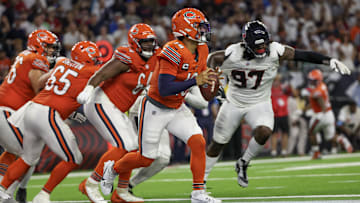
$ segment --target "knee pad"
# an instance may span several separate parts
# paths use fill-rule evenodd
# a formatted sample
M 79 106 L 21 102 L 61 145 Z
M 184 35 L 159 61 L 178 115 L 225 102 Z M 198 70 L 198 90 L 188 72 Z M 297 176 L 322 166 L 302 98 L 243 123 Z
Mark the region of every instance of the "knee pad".
M 254 131 L 254 137 L 257 142 L 261 145 L 264 145 L 268 139 L 271 135 L 272 134 L 272 130 L 269 127 L 265 126 L 258 126 Z

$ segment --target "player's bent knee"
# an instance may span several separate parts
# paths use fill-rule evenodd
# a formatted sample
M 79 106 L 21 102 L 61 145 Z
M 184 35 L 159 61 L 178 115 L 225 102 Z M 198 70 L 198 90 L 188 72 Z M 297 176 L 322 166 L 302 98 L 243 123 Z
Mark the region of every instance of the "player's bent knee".
M 147 167 L 151 165 L 154 161 L 154 159 L 146 158 L 148 157 L 141 156 L 140 159 L 141 166 L 139 167 Z
M 194 151 L 198 151 L 200 150 L 205 151 L 206 143 L 204 138 L 201 134 L 197 134 L 192 136 L 191 137 L 188 141 L 187 144 L 191 149 L 192 151 L 196 150 Z
M 83 157 L 81 153 L 79 153 L 75 158 L 75 164 L 81 165 L 80 164 L 82 163 L 83 159 Z
M 271 135 L 272 134 L 272 130 L 269 127 L 265 126 L 258 126 L 254 131 L 254 135 L 255 135 L 254 137 L 257 142 L 261 145 L 264 145 L 268 139 Z
M 170 163 L 170 157 L 161 157 L 160 155 L 160 157 L 156 159 L 157 163 L 159 166 L 159 167 L 164 168 Z
M 213 140 L 210 144 L 207 150 L 207 155 L 210 157 L 216 157 L 220 154 L 223 149 L 225 145 L 223 144 L 217 143 L 217 142 Z

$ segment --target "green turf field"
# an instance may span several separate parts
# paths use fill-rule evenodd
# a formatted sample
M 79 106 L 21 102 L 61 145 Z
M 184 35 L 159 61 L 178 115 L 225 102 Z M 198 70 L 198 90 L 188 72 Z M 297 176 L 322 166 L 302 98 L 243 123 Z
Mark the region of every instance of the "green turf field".
M 251 166 L 248 170 L 249 182 L 249 188 L 242 188 L 238 186 L 234 169 L 234 162 L 220 162 L 213 170 L 209 177 L 207 185 L 208 189 L 212 196 L 218 197 L 226 202 L 276 201 L 307 201 L 322 200 L 325 202 L 332 200 L 340 200 L 339 202 L 346 200 L 354 200 L 348 202 L 360 202 L 360 153 L 348 154 L 324 156 L 322 160 L 309 160 L 311 157 L 303 157 L 267 159 L 258 159 L 251 162 Z M 170 166 L 156 176 L 136 187 L 134 191 L 136 195 L 144 198 L 148 201 L 155 202 L 171 202 L 175 201 L 188 202 L 192 186 L 191 173 L 188 165 Z M 87 198 L 78 191 L 78 184 L 91 173 L 79 171 L 70 174 L 53 192 L 51 196 L 51 201 L 68 202 L 87 202 Z M 32 199 L 41 188 L 47 179 L 48 175 L 36 175 L 30 180 L 28 192 L 28 199 Z M 108 195 L 107 199 L 111 199 Z

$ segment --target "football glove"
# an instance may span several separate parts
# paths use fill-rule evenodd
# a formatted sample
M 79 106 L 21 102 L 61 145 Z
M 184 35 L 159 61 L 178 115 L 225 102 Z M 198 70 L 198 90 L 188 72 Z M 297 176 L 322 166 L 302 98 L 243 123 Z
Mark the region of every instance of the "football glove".
M 343 63 L 340 61 L 334 58 L 333 57 L 330 61 L 330 66 L 333 71 L 339 72 L 344 75 L 350 75 L 351 73 L 350 69 Z
M 220 102 L 222 103 L 226 100 L 226 96 L 224 88 L 220 85 L 216 96 L 215 98 Z
M 77 102 L 81 104 L 84 104 L 89 103 L 89 102 L 94 90 L 94 87 L 91 85 L 87 85 L 83 90 L 77 97 Z
M 86 118 L 84 114 L 83 116 L 83 114 L 76 111 L 73 112 L 73 114 L 72 112 L 68 118 L 72 120 L 76 121 L 80 123 L 82 123 L 86 121 Z

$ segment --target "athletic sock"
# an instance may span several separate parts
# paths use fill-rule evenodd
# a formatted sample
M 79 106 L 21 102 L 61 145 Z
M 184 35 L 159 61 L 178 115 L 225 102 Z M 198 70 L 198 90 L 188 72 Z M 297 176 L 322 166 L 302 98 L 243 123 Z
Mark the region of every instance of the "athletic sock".
M 18 158 L 14 163 L 9 166 L 8 171 L 4 177 L 1 183 L 1 187 L 2 186 L 6 189 L 15 181 L 17 180 L 25 174 L 30 167 L 28 164 L 26 164 L 22 158 Z
M 215 157 L 209 157 L 207 154 L 206 157 L 206 165 L 205 169 L 204 180 L 206 181 L 212 169 L 217 162 L 220 156 L 221 155 L 219 155 Z
M 258 144 L 255 139 L 256 138 L 252 137 L 246 150 L 244 154 L 241 159 L 242 159 L 247 163 L 249 163 L 253 157 L 254 158 L 263 148 L 263 145 Z
M 96 167 L 95 167 L 94 171 L 91 175 L 91 176 L 95 181 L 99 182 L 101 179 L 103 175 L 103 171 L 104 163 L 109 160 L 114 160 L 115 162 L 123 157 L 127 152 L 127 151 L 121 148 L 113 147 L 112 148 L 107 151 L 107 152 L 103 154 L 98 162 Z
M 57 185 L 69 174 L 72 170 L 78 166 L 78 165 L 72 162 L 61 161 L 60 163 L 56 165 L 56 166 L 52 171 L 48 180 L 44 186 L 42 190 L 50 194 Z
M 204 181 L 206 156 L 205 149 L 206 144 L 204 139 L 202 135 L 201 134 L 198 134 L 191 136 L 187 143 L 191 150 L 190 165 L 193 177 L 193 190 L 203 190 L 204 188 Z

